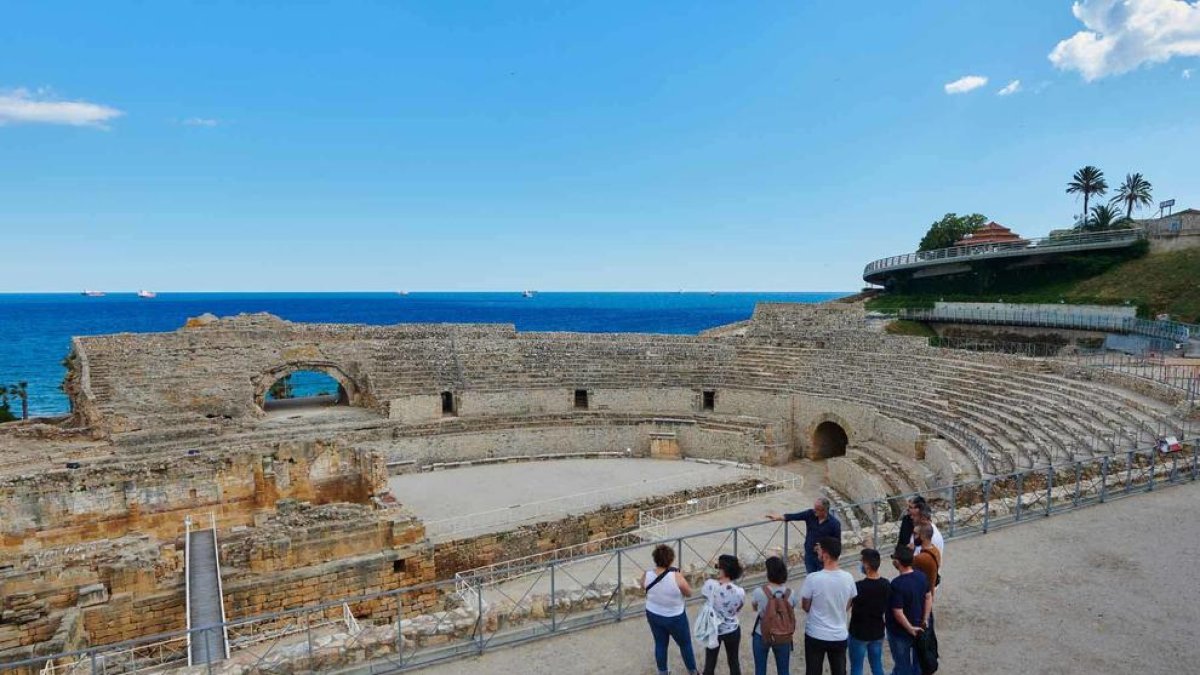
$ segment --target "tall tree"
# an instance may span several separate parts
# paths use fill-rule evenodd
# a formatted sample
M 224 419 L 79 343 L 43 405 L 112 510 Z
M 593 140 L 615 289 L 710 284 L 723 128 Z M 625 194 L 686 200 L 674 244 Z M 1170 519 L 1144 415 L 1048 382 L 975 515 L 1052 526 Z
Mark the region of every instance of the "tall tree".
M 1152 205 L 1152 184 L 1139 173 L 1127 174 L 1124 181 L 1119 187 L 1111 202 L 1115 204 L 1123 204 L 1126 209 L 1126 219 L 1131 218 L 1134 208 Z
M 1082 194 L 1084 199 L 1084 226 L 1089 216 L 1089 200 L 1091 195 L 1101 196 L 1107 191 L 1108 187 L 1102 171 L 1094 166 L 1088 165 L 1075 172 L 1072 180 L 1067 185 L 1066 194 Z
M 976 213 L 959 217 L 956 213 L 948 213 L 941 219 L 933 223 L 921 241 L 918 250 L 925 251 L 950 247 L 965 236 L 987 223 L 987 219 L 984 215 Z

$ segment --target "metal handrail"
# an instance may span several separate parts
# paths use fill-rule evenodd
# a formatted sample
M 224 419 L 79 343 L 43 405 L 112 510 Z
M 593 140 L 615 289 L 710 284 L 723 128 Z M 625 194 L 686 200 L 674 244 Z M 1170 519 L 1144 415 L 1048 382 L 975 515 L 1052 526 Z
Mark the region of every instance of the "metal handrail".
M 1105 315 L 1072 311 L 1068 306 L 1053 310 L 1042 308 L 1034 309 L 1018 304 L 996 303 L 995 307 L 986 308 L 958 307 L 902 308 L 894 310 L 898 318 L 919 321 L 935 321 L 1068 328 L 1130 333 L 1180 342 L 1187 342 L 1190 338 L 1200 336 L 1200 326 L 1180 322 L 1148 320 L 1130 316 Z
M 223 638 L 224 656 L 227 660 L 230 655 L 229 639 L 228 632 L 228 624 L 224 602 L 223 585 L 221 576 L 220 553 L 218 541 L 218 531 L 215 516 L 215 512 L 210 512 L 210 523 L 213 534 L 214 555 L 215 569 L 217 580 L 217 587 L 223 630 Z
M 873 275 L 883 270 L 990 257 L 1001 257 L 1041 252 L 1054 253 L 1093 248 L 1105 248 L 1131 244 L 1146 238 L 1146 231 L 1140 228 L 1090 233 L 1075 233 L 1005 242 L 964 245 L 909 253 L 878 259 L 865 266 L 863 276 Z
M 191 560 L 190 555 L 190 550 L 191 515 L 187 515 L 184 520 L 185 528 L 185 567 L 184 571 L 185 583 L 185 608 L 187 647 L 187 659 L 189 667 L 193 665 L 192 652 L 192 637 L 191 612 L 190 573 Z

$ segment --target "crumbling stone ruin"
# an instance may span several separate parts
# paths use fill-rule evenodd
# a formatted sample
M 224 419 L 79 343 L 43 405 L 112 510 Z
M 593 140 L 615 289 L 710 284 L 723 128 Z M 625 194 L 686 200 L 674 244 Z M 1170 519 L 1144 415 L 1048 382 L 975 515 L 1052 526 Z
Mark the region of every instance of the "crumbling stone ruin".
M 450 578 L 459 570 L 633 531 L 639 509 L 681 498 L 671 494 L 495 534 L 434 540 L 388 485 L 389 475 L 457 462 L 521 455 L 603 453 L 627 449 L 635 457 L 720 459 L 772 466 L 803 457 L 825 461 L 829 492 L 856 501 L 1115 451 L 1179 427 L 1192 412 L 1174 392 L 1141 379 L 1087 371 L 1052 360 L 934 350 L 922 340 L 869 331 L 860 305 L 760 304 L 750 320 L 693 336 L 519 332 L 511 325 L 413 325 L 377 326 L 290 323 L 269 315 L 202 317 L 173 332 L 74 338 L 66 383 L 73 414 L 57 423 L 13 423 L 0 428 L 0 662 L 184 629 L 187 624 L 184 569 L 188 527 L 216 526 L 225 607 L 231 619 Z M 266 410 L 267 391 L 280 378 L 302 369 L 328 374 L 340 385 L 336 403 L 311 415 Z M 355 605 L 358 615 L 408 620 L 447 609 L 445 598 L 432 588 L 407 600 L 401 617 L 386 603 Z

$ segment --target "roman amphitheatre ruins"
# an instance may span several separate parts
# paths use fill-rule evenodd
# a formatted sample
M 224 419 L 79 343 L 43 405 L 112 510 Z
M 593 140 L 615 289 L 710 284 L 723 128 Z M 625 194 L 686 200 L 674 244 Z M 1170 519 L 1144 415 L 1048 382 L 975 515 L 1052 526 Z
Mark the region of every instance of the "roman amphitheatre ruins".
M 871 331 L 861 304 L 759 304 L 750 320 L 693 336 L 519 332 L 510 325 L 360 325 L 291 323 L 268 315 L 199 318 L 173 332 L 76 338 L 67 362 L 71 417 L 5 425 L 0 431 L 0 665 L 4 672 L 301 672 L 345 669 L 396 670 L 635 614 L 639 597 L 629 580 L 649 563 L 648 546 L 659 538 L 675 541 L 684 570 L 703 575 L 715 553 L 735 550 L 754 572 L 768 554 L 799 559 L 801 531 L 760 519 L 764 510 L 794 510 L 823 493 L 836 503 L 850 548 L 895 531 L 900 495 L 922 491 L 935 500 L 943 528 L 983 531 L 1037 512 L 1067 508 L 1196 472 L 1194 449 L 1162 459 L 1151 449 L 1162 436 L 1194 436 L 1196 409 L 1176 387 L 1074 361 L 933 348 L 926 339 Z M 327 404 L 309 409 L 270 406 L 267 393 L 278 379 L 298 370 L 329 374 L 340 388 Z

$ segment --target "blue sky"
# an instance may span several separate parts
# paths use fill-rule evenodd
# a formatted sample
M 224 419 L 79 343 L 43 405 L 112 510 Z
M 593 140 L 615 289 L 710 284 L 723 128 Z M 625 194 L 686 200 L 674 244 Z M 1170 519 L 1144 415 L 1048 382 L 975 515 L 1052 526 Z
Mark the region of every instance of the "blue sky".
M 1087 0 L 1078 7 L 1059 1 L 860 3 L 815 2 L 549 2 L 127 3 L 100 3 L 9 2 L 0 11 L 0 241 L 5 270 L 0 291 L 154 290 L 855 290 L 868 260 L 913 249 L 930 222 L 949 211 L 979 211 L 1027 236 L 1067 225 L 1081 205 L 1062 191 L 1073 170 L 1097 164 L 1114 184 L 1130 170 L 1150 178 L 1157 197 L 1200 208 L 1200 7 L 1180 0 Z M 997 94 L 1016 79 L 1016 93 Z

